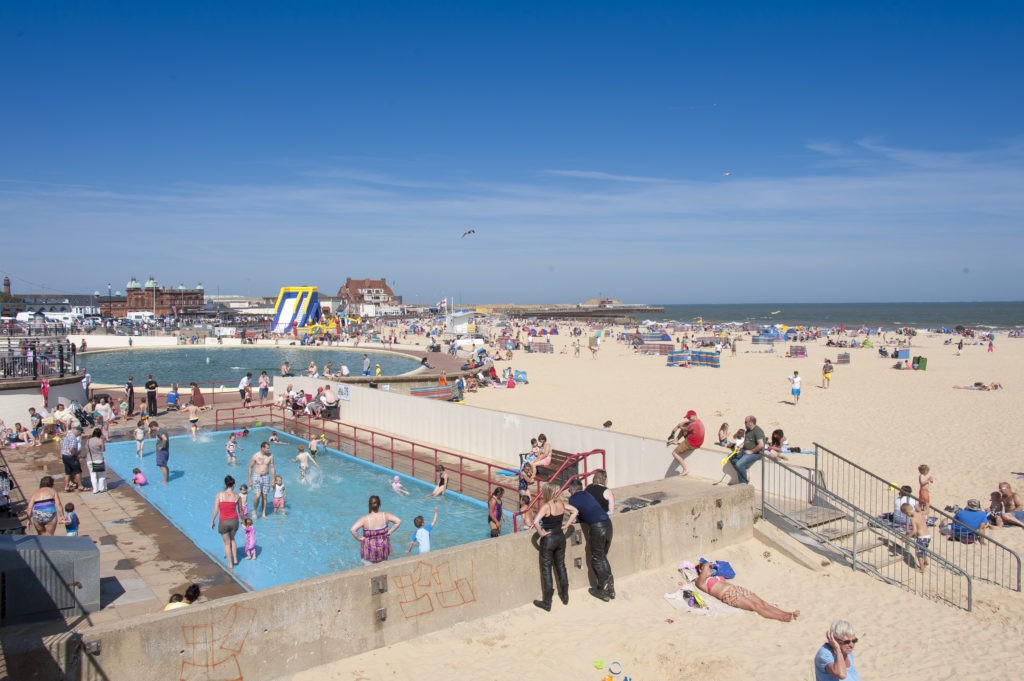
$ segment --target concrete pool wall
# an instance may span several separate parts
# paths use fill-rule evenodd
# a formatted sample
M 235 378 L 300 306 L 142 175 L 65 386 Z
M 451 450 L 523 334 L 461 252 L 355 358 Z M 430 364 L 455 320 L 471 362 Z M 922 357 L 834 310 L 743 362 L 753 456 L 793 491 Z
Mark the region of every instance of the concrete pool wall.
M 66 662 L 67 679 L 130 679 L 144 681 L 176 678 L 202 680 L 225 679 L 273 679 L 527 604 L 540 595 L 534 533 L 523 532 L 329 575 L 271 589 L 229 597 L 169 612 L 141 616 L 127 621 L 97 626 L 62 641 L 53 656 Z M 752 538 L 753 491 L 750 486 L 711 487 L 702 481 L 674 478 L 618 490 L 619 497 L 663 495 L 661 504 L 614 516 L 615 537 L 609 557 L 618 578 L 675 561 L 713 554 L 716 549 Z M 566 559 L 571 585 L 570 605 L 586 596 L 585 543 L 576 544 L 570 536 Z M 576 558 L 584 560 L 582 569 L 575 567 Z M 379 592 L 382 579 L 386 581 L 386 591 Z

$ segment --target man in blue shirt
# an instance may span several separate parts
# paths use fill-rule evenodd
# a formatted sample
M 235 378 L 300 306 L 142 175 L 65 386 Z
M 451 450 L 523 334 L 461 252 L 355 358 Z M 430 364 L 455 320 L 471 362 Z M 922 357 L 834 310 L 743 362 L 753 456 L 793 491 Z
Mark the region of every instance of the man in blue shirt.
M 982 508 L 979 500 L 975 499 L 970 499 L 967 503 L 967 508 L 957 511 L 954 516 L 954 520 L 965 526 L 978 535 L 979 539 L 984 535 L 984 532 L 987 527 L 988 515 Z M 953 530 L 953 536 L 958 539 L 963 535 L 970 534 L 964 528 L 958 525 L 954 525 Z
M 601 507 L 592 495 L 582 490 L 582 483 L 577 479 L 573 479 L 568 488 L 570 495 L 568 503 L 578 510 L 578 518 L 585 527 L 591 564 L 597 578 L 598 588 L 589 588 L 589 593 L 596 598 L 606 602 L 611 599 L 613 591 L 613 582 L 611 569 L 606 555 L 612 539 L 612 524 L 608 515 Z

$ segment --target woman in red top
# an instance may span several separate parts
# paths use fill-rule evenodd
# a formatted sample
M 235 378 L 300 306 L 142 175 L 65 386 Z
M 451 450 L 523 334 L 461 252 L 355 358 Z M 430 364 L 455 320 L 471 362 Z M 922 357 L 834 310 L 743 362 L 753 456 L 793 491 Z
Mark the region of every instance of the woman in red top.
M 239 526 L 239 518 L 241 513 L 240 496 L 234 492 L 236 481 L 229 475 L 224 478 L 225 490 L 216 494 L 211 519 L 211 530 L 214 526 L 219 514 L 220 520 L 216 526 L 223 539 L 225 555 L 229 569 L 233 569 L 238 563 L 235 535 Z

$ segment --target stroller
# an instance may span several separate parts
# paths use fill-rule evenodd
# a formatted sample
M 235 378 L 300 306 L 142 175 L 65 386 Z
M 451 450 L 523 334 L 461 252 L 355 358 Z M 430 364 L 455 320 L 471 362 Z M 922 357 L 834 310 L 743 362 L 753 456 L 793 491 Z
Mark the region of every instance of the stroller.
M 92 414 L 87 414 L 82 407 L 82 405 L 76 401 L 71 401 L 68 407 L 71 412 L 80 423 L 82 424 L 83 428 L 88 427 L 92 427 L 96 425 L 96 420 Z

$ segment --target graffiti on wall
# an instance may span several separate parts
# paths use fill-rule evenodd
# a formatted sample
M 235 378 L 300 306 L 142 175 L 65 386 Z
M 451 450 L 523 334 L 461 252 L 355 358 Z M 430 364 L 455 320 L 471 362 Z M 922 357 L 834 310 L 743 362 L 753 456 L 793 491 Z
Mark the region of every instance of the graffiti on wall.
M 459 607 L 475 601 L 475 582 L 473 561 L 453 565 L 449 560 L 429 561 L 420 560 L 410 572 L 397 575 L 392 578 L 400 593 L 400 606 L 406 620 L 431 614 L 438 608 L 450 608 Z
M 179 680 L 184 681 L 243 681 L 243 674 L 239 658 L 256 615 L 256 610 L 232 604 L 217 621 L 207 624 L 182 626 L 185 645 L 190 647 L 191 659 L 183 659 Z

